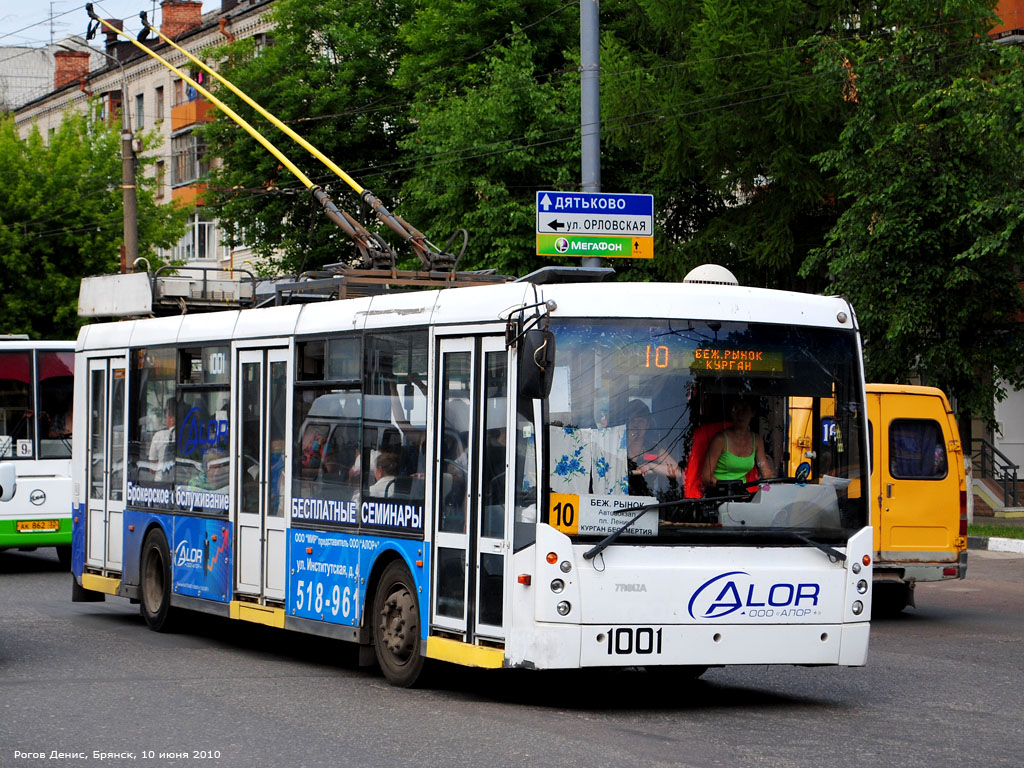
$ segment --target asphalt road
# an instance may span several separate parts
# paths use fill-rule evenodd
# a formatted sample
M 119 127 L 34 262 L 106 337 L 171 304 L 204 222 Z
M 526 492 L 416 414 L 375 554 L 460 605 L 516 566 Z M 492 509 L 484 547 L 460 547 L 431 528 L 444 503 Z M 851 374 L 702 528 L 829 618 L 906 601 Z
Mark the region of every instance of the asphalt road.
M 587 766 L 901 766 L 1021 766 L 1024 745 L 1020 729 L 1024 691 L 1024 556 L 972 551 L 967 581 L 918 587 L 917 606 L 894 619 L 874 622 L 867 668 L 736 667 L 712 670 L 690 685 L 668 684 L 654 672 L 548 674 L 438 668 L 431 689 L 391 689 L 374 670 L 359 668 L 349 645 L 203 616 L 175 635 L 148 632 L 135 607 L 120 598 L 94 604 L 70 603 L 70 575 L 59 572 L 52 550 L 0 555 L 0 766 L 168 766 L 204 764 L 221 768 L 263 766 Z M 85 757 L 49 757 L 53 753 L 84 753 Z M 123 753 L 102 761 L 94 752 Z

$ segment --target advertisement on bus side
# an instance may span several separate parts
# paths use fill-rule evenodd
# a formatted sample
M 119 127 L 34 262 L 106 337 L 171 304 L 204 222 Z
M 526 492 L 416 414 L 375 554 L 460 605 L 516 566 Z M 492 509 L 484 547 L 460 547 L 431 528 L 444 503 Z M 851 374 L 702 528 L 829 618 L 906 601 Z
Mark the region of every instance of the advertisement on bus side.
M 231 569 L 230 564 L 231 542 L 231 525 L 225 521 L 201 518 L 177 517 L 174 523 L 174 545 L 171 554 L 174 590 L 179 594 L 227 602 L 231 593 Z

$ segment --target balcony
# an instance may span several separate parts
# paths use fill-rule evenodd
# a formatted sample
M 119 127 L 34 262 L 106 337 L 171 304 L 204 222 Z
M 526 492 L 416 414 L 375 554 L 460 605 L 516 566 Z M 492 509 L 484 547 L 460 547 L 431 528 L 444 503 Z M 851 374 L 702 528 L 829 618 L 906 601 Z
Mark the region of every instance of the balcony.
M 172 133 L 198 123 L 207 122 L 212 120 L 208 113 L 214 109 L 214 105 L 200 96 L 192 100 L 173 106 L 171 110 L 171 129 Z
M 191 207 L 203 205 L 203 196 L 207 189 L 207 185 L 200 183 L 195 183 L 172 188 L 172 199 L 174 203 L 180 207 Z

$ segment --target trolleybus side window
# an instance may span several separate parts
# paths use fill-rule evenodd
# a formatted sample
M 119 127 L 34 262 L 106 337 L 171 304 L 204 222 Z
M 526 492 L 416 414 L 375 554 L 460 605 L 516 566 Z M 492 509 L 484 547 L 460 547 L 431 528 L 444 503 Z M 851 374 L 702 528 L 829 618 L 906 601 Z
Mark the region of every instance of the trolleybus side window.
M 515 512 L 513 538 L 513 546 L 516 551 L 534 543 L 536 536 L 537 508 L 537 481 L 536 470 L 537 464 L 535 426 L 533 411 L 535 401 L 519 395 L 516 414 L 514 496 Z
M 362 473 L 363 498 L 394 499 L 423 508 L 425 492 L 427 337 L 426 331 L 368 332 L 365 340 L 364 391 L 361 459 Z
M 359 426 L 363 400 L 360 390 L 361 346 L 358 336 L 302 341 L 297 346 L 295 400 L 295 431 L 292 473 L 292 495 L 296 502 L 295 522 L 339 523 L 356 524 L 358 518 L 351 510 L 358 501 L 359 443 Z M 313 499 L 328 502 L 330 506 L 315 513 L 305 510 Z M 351 358 L 348 366 L 327 366 L 329 356 L 333 360 L 342 357 Z
M 229 474 L 230 349 L 223 345 L 183 348 L 178 354 L 178 408 L 181 418 L 176 437 L 175 493 L 174 502 L 178 508 L 193 511 L 227 514 Z
M 130 396 L 129 481 L 138 487 L 169 488 L 173 483 L 176 457 L 177 425 L 179 415 L 176 399 L 176 350 L 172 348 L 137 349 L 134 353 L 135 374 L 132 379 L 132 388 Z M 168 494 L 155 494 L 153 498 L 156 506 L 168 506 L 172 500 Z
M 340 524 L 356 525 L 359 517 L 352 511 L 358 502 L 360 464 L 361 384 L 361 344 L 358 336 L 302 341 L 297 346 L 297 381 L 294 394 L 294 443 L 292 477 L 293 515 L 295 523 Z M 346 364 L 327 364 L 328 359 L 335 361 L 345 358 Z M 314 499 L 327 503 L 313 508 Z

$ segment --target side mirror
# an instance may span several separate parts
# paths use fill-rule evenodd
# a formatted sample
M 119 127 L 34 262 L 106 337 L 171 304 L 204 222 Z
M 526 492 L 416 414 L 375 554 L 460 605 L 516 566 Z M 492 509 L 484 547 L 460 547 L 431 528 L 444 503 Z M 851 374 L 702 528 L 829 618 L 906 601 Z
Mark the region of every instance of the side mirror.
M 10 501 L 14 497 L 16 490 L 16 465 L 10 462 L 0 463 L 0 502 Z
M 550 330 L 533 329 L 525 333 L 519 345 L 518 372 L 518 387 L 521 396 L 530 399 L 546 398 L 550 394 L 553 378 L 555 354 L 555 336 Z

